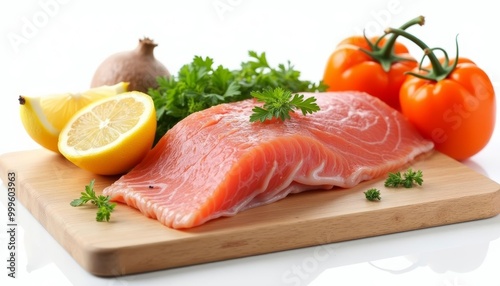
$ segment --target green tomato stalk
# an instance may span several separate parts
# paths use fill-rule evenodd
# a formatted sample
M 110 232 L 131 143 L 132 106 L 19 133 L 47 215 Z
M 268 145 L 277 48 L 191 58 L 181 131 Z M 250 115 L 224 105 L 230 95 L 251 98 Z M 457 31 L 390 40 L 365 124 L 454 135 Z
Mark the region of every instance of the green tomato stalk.
M 370 41 L 366 35 L 363 36 L 370 47 L 371 51 L 364 49 L 359 49 L 368 55 L 381 64 L 382 67 L 385 72 L 389 72 L 391 67 L 394 62 L 403 61 L 416 61 L 412 58 L 397 56 L 394 52 L 394 47 L 396 40 L 399 35 L 393 32 L 390 37 L 385 44 L 381 47 L 379 47 L 379 44 L 382 39 L 386 37 L 389 33 L 385 31 L 385 34 L 378 38 L 374 43 Z M 402 25 L 399 29 L 404 31 L 406 29 L 417 24 L 421 26 L 425 24 L 425 19 L 422 15 L 413 19 Z
M 458 63 L 459 57 L 458 35 L 456 38 L 456 58 L 451 65 L 448 54 L 444 49 L 440 48 L 431 48 L 427 45 L 421 40 L 417 37 L 413 35 L 402 29 L 388 28 L 385 32 L 395 35 L 404 37 L 411 41 L 421 48 L 425 52 L 419 65 L 419 70 L 427 72 L 424 74 L 412 72 L 408 72 L 407 74 L 423 79 L 434 81 L 439 81 L 447 78 L 451 72 L 455 69 Z M 440 51 L 444 54 L 444 60 L 442 64 L 433 51 Z M 429 70 L 422 67 L 424 61 L 426 57 L 429 59 L 431 65 L 431 69 Z

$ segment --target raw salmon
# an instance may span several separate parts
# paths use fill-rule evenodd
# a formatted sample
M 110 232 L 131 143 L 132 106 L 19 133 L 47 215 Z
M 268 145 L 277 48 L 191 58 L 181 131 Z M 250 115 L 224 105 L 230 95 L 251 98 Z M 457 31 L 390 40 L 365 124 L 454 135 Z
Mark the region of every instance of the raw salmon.
M 365 180 L 376 178 L 400 167 L 433 148 L 433 143 L 422 138 L 401 114 L 376 98 L 364 93 L 352 92 L 333 93 L 304 93 L 304 97 L 315 96 L 321 111 L 305 116 L 299 112 L 293 113 L 291 119 L 283 122 L 277 120 L 261 123 L 248 121 L 253 107 L 259 104 L 252 99 L 228 104 L 223 104 L 192 114 L 170 129 L 140 164 L 102 191 L 112 199 L 138 209 L 146 216 L 157 219 L 166 226 L 177 229 L 194 227 L 221 216 L 231 216 L 243 210 L 279 200 L 290 194 L 315 189 L 349 188 Z

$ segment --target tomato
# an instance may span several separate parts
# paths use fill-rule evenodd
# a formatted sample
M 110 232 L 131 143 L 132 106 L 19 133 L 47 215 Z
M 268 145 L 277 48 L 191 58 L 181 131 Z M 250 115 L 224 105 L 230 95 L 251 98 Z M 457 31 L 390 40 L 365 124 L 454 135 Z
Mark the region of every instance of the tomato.
M 391 29 L 390 33 L 396 33 L 416 43 L 424 52 L 424 60 L 427 56 L 430 63 L 426 68 L 420 67 L 414 71 L 408 73 L 407 77 L 400 90 L 401 111 L 423 136 L 435 142 L 435 149 L 457 160 L 462 161 L 474 155 L 483 149 L 489 141 L 494 131 L 496 116 L 495 92 L 492 83 L 487 74 L 470 59 L 458 56 L 458 43 L 456 59 L 450 60 L 445 50 L 440 48 L 430 48 L 422 41 L 404 30 L 396 29 Z M 433 52 L 438 50 L 445 55 L 439 59 Z
M 403 84 L 400 91 L 401 111 L 415 126 L 423 136 L 435 142 L 435 149 L 457 160 L 464 160 L 476 154 L 486 146 L 493 133 L 496 114 L 494 88 L 487 74 L 471 61 L 465 58 L 459 58 L 456 66 L 447 77 L 439 81 L 424 79 L 410 75 Z
M 380 37 L 373 37 L 369 39 L 362 36 L 353 36 L 345 39 L 339 43 L 334 51 L 330 56 L 327 62 L 324 72 L 323 81 L 328 87 L 327 91 L 342 91 L 353 90 L 366 92 L 380 99 L 395 109 L 400 110 L 399 95 L 400 88 L 405 78 L 405 73 L 412 70 L 417 66 L 417 61 L 410 55 L 406 46 L 396 40 L 397 35 L 393 35 L 388 39 L 384 36 Z M 405 29 L 415 24 L 423 25 L 424 17 L 418 17 L 404 24 L 400 29 Z

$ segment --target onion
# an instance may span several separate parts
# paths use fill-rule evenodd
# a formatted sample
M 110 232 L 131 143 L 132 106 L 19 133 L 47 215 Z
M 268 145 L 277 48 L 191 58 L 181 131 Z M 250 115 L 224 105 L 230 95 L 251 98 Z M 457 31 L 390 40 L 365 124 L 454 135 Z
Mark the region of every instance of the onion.
M 91 83 L 91 87 L 96 87 L 104 85 L 113 85 L 122 82 L 129 82 L 129 86 L 128 90 L 135 91 L 147 92 L 149 88 L 155 88 L 158 86 L 157 77 L 170 77 L 170 73 L 164 65 L 154 57 L 154 48 L 158 45 L 152 40 L 146 37 L 139 40 L 138 46 L 133 50 L 125 51 L 113 54 L 103 61 L 97 69 L 94 75 Z

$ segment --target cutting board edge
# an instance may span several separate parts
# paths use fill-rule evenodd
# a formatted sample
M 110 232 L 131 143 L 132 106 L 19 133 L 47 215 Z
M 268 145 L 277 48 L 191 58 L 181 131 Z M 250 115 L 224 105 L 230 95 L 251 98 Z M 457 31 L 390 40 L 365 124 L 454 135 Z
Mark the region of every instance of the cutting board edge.
M 226 248 L 232 249 L 225 255 L 219 255 L 215 258 L 211 257 L 196 258 L 188 262 L 180 263 L 165 262 L 154 267 L 149 266 L 144 269 L 137 269 L 135 265 L 120 263 L 130 261 L 116 256 L 113 248 L 94 248 L 95 251 L 85 251 L 87 257 L 79 262 L 81 266 L 94 275 L 104 277 L 110 277 L 156 271 L 220 261 L 272 253 L 293 249 L 318 246 L 325 244 L 354 240 L 436 227 L 444 225 L 442 221 L 437 218 L 433 223 L 432 218 L 439 217 L 439 213 L 447 212 L 451 209 L 456 209 L 457 213 L 452 220 L 447 221 L 445 225 L 449 225 L 466 222 L 486 219 L 497 216 L 500 212 L 500 189 L 491 193 L 478 196 L 470 196 L 475 200 L 469 201 L 457 199 L 449 202 L 445 209 L 440 201 L 424 203 L 420 205 L 412 205 L 413 210 L 424 207 L 430 210 L 427 217 L 422 218 L 416 210 L 412 218 L 416 221 L 411 227 L 407 222 L 399 221 L 399 227 L 389 230 L 377 230 L 356 235 L 339 237 L 332 233 L 338 231 L 337 227 L 346 228 L 353 227 L 350 223 L 341 224 L 334 228 L 330 219 L 326 218 L 309 221 L 304 221 L 300 224 L 294 223 L 283 224 L 273 229 L 273 233 L 281 233 L 271 241 L 266 246 L 260 245 L 259 251 L 252 247 L 247 248 L 250 242 L 242 243 L 239 237 L 244 236 L 244 232 L 236 236 L 238 241 L 220 240 L 215 244 L 211 244 L 209 240 L 199 242 L 219 249 Z M 408 209 L 404 205 L 390 209 L 376 209 L 359 214 L 367 221 L 366 230 L 370 223 L 370 219 L 374 217 L 385 217 L 397 221 L 401 219 L 400 212 L 408 213 Z M 297 228 L 306 233 L 318 233 L 322 234 L 322 239 L 311 239 L 300 244 L 295 243 L 289 244 L 281 243 L 285 239 L 294 235 Z M 463 212 L 463 208 L 477 208 L 477 206 L 488 207 L 480 214 L 471 217 L 468 212 Z M 131 253 L 135 253 L 134 248 L 141 248 L 145 253 L 156 252 L 158 244 L 153 243 L 150 250 L 142 244 L 129 249 Z M 187 252 L 192 246 L 188 241 L 181 241 L 182 246 Z M 260 229 L 252 229 L 251 231 L 257 233 L 266 233 L 267 225 Z M 257 243 L 266 237 L 257 237 L 252 240 Z M 98 264 L 94 262 L 105 262 L 112 260 L 116 263 Z M 148 260 L 148 256 L 135 258 Z M 165 245 L 160 244 L 167 253 Z M 413 219 L 406 217 L 406 221 Z M 324 232 L 329 229 L 333 232 Z M 248 254 L 235 254 L 244 252 Z M 181 245 L 177 244 L 173 247 Z
M 127 266 L 123 269 L 119 269 L 119 267 L 105 268 L 96 267 L 94 263 L 85 264 L 78 260 L 78 264 L 88 272 L 93 275 L 99 277 L 115 277 L 131 275 L 152 272 L 172 269 L 205 264 L 207 263 L 224 261 L 228 260 L 255 256 L 274 253 L 296 249 L 311 247 L 318 247 L 325 244 L 349 241 L 386 235 L 415 231 L 423 228 L 412 228 L 407 230 L 393 231 L 368 236 L 354 237 L 349 239 L 333 240 L 329 242 L 314 244 L 296 245 L 292 247 L 287 247 L 280 249 L 275 249 L 268 251 L 260 250 L 262 251 L 257 251 L 251 254 L 239 255 L 230 255 L 226 257 L 221 256 L 214 259 L 201 259 L 197 261 L 193 261 L 188 263 L 175 263 L 175 265 L 169 266 L 160 265 L 156 267 L 151 267 L 139 270 L 135 264 L 129 271 Z M 451 222 L 446 225 L 450 225 L 467 222 L 486 219 L 496 216 L 498 214 L 481 218 L 476 218 L 468 220 L 462 220 L 455 222 Z M 427 228 L 442 226 L 442 224 L 424 227 Z M 101 256 L 96 256 L 91 259 L 101 259 Z M 115 265 L 120 265 L 120 263 L 116 263 Z M 115 261 L 119 260 L 117 257 Z

